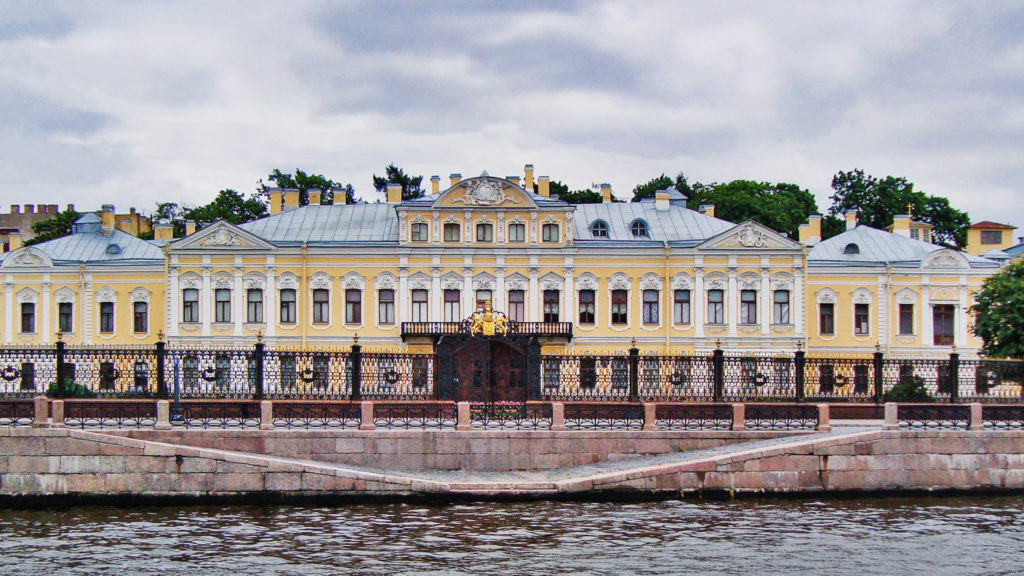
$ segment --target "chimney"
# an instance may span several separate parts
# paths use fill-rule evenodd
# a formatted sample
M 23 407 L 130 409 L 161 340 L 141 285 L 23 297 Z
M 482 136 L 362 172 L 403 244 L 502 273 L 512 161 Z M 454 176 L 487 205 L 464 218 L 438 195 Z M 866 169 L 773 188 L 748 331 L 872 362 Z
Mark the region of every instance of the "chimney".
M 803 244 L 810 246 L 816 245 L 821 239 L 821 215 L 809 215 L 808 223 L 799 225 L 799 241 Z
M 270 196 L 269 209 L 270 214 L 276 214 L 281 212 L 282 208 L 282 200 L 283 190 L 279 188 L 274 188 L 269 191 Z
M 669 209 L 670 205 L 669 194 L 669 189 L 662 190 L 656 191 L 655 196 L 655 209 L 661 211 L 665 211 Z
M 600 189 L 602 197 L 602 203 L 606 203 L 613 202 L 614 198 L 612 192 L 610 184 L 606 183 L 600 184 Z
M 171 224 L 163 223 L 158 223 L 153 226 L 154 234 L 154 240 L 169 240 L 173 238 L 173 227 Z
M 196 230 L 196 224 L 194 220 L 185 220 L 185 232 L 186 236 L 193 234 Z
M 550 181 L 548 176 L 541 176 L 537 178 L 538 182 L 538 195 L 545 197 L 550 197 Z
M 525 178 L 524 181 L 524 188 L 529 191 L 532 192 L 534 184 L 534 168 L 533 164 L 526 164 L 524 167 Z
M 845 212 L 846 230 L 850 230 L 855 229 L 857 225 L 858 210 L 849 210 Z
M 24 212 L 27 214 L 33 214 L 34 212 L 34 205 L 32 204 L 25 204 L 24 207 Z
M 459 183 L 461 180 L 461 174 L 457 173 L 454 173 L 450 174 L 450 187 L 452 187 Z
M 907 214 L 902 214 L 898 215 L 895 215 L 891 230 L 893 234 L 895 234 L 906 237 L 910 237 L 910 230 L 911 216 Z
M 387 186 L 387 203 L 396 204 L 401 203 L 402 199 L 402 185 L 398 183 L 389 183 Z
M 17 249 L 23 246 L 22 237 L 20 232 L 10 232 L 8 235 L 8 251 L 12 251 Z
M 435 175 L 430 178 L 431 184 L 431 194 L 435 195 L 439 193 L 440 179 L 439 175 Z
M 347 189 L 340 187 L 333 189 L 333 199 L 331 203 L 339 205 L 345 205 L 348 203 L 347 194 Z
M 283 189 L 283 204 L 282 211 L 287 211 L 295 209 L 299 207 L 299 197 L 300 193 L 298 189 Z
M 321 200 L 322 192 L 319 190 L 310 190 L 308 193 L 308 205 L 313 206 L 317 206 L 321 205 Z
M 67 210 L 72 211 L 76 210 L 75 209 L 75 205 L 73 204 L 68 204 L 67 206 Z
M 102 223 L 102 231 L 104 234 L 108 234 L 114 229 L 115 225 L 114 217 L 115 215 L 115 206 L 110 204 L 105 204 L 101 206 L 101 211 L 100 215 Z
M 715 204 L 703 204 L 699 206 L 699 212 L 707 216 L 711 217 L 715 217 Z
M 520 185 L 520 178 L 517 176 L 507 176 L 506 179 L 518 186 Z
M 11 208 L 10 213 L 13 214 L 20 214 L 21 210 L 21 209 L 20 205 L 11 205 Z

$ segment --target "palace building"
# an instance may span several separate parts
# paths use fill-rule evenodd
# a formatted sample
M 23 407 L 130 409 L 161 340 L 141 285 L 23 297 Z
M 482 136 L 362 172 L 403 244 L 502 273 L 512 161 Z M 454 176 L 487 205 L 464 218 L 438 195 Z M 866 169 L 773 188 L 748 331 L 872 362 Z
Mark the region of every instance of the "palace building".
M 44 346 L 60 337 L 69 344 L 152 344 L 162 335 L 172 345 L 245 345 L 261 339 L 269 345 L 304 347 L 347 346 L 356 340 L 370 347 L 429 352 L 445 334 L 460 330 L 465 320 L 488 301 L 506 316 L 514 333 L 535 339 L 546 353 L 621 350 L 633 344 L 645 351 L 690 353 L 722 348 L 755 352 L 868 353 L 879 347 L 891 353 L 976 353 L 982 343 L 971 334 L 969 309 L 984 280 L 1000 268 L 995 261 L 932 244 L 927 229 L 915 235 L 911 216 L 898 216 L 890 232 L 857 225 L 855 212 L 848 214 L 846 232 L 821 242 L 820 217 L 813 215 L 795 240 L 751 221 L 735 223 L 715 218 L 713 205 L 694 212 L 674 189 L 642 202 L 614 202 L 609 185 L 602 186 L 603 204 L 570 205 L 549 194 L 547 178 L 539 177 L 535 194 L 533 166 L 527 164 L 524 179 L 453 175 L 446 190 L 435 175 L 429 195 L 402 202 L 400 186 L 389 187 L 387 203 L 326 204 L 313 192 L 308 206 L 299 206 L 298 190 L 274 190 L 269 217 L 237 226 L 221 221 L 174 240 L 158 225 L 156 241 L 145 241 L 117 229 L 112 210 L 81 217 L 70 236 L 1 254 L 0 343 Z

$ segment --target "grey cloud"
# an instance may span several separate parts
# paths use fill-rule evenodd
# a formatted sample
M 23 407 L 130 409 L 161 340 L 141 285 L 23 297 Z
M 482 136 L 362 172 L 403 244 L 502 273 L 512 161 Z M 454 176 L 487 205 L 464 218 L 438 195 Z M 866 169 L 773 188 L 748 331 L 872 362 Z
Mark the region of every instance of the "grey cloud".
M 89 136 L 116 121 L 108 115 L 59 105 L 40 97 L 16 92 L 9 88 L 0 90 L 0 125 L 16 131 L 25 136 L 48 136 L 61 134 L 76 136 Z

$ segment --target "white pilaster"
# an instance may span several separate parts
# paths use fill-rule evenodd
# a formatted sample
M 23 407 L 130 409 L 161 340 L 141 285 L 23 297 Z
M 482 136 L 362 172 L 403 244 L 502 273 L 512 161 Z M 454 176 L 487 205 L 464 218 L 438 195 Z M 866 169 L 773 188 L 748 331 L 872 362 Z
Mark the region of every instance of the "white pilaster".
M 51 321 L 51 285 L 49 281 L 49 275 L 44 275 L 42 284 L 41 307 L 42 311 L 41 318 L 42 323 L 41 330 L 41 340 L 43 344 L 49 344 L 52 338 Z
M 730 266 L 728 278 L 728 293 L 726 298 L 728 330 L 728 334 L 731 338 L 737 336 L 737 328 L 739 320 L 738 311 L 739 313 L 739 306 L 737 284 L 737 269 Z
M 461 308 L 462 317 L 467 317 L 476 310 L 475 292 L 472 281 L 473 267 L 463 267 L 463 288 L 461 296 L 462 303 Z
M 442 308 L 442 302 L 443 294 L 442 294 L 440 277 L 441 267 L 432 267 L 431 270 L 432 277 L 431 282 L 431 288 L 430 301 L 431 305 L 430 316 L 430 321 L 443 321 Z
M 84 287 L 82 308 L 83 320 L 83 344 L 91 344 L 93 339 L 94 329 L 94 324 L 93 320 L 97 313 L 94 307 L 93 292 L 93 288 L 91 280 L 91 275 L 87 275 Z
M 573 322 L 575 317 L 575 311 L 574 272 L 574 268 L 570 267 L 564 268 L 565 276 L 563 298 L 565 312 L 560 317 L 560 321 L 567 322 Z
M 208 265 L 201 268 L 201 293 L 199 302 L 200 308 L 200 315 L 202 326 L 202 336 L 208 336 L 211 334 L 211 322 L 214 303 L 211 287 L 211 276 L 210 278 L 211 269 Z
M 774 296 L 771 290 L 769 279 L 770 269 L 766 267 L 761 267 L 760 287 L 761 301 L 760 319 L 761 329 L 761 335 L 765 337 L 770 336 L 770 326 L 774 312 Z
M 242 259 L 238 258 L 236 261 L 236 265 L 233 270 L 234 274 L 233 279 L 233 288 L 232 311 L 234 327 L 234 334 L 237 338 L 242 336 L 242 329 L 243 323 L 247 321 L 246 312 L 247 300 L 243 285 L 242 278 L 243 268 L 239 265 Z
M 267 265 L 265 271 L 266 277 L 264 299 L 264 319 L 266 327 L 266 336 L 271 337 L 276 336 L 276 326 L 279 320 L 278 295 L 276 285 L 276 268 L 272 265 Z
M 13 284 L 9 274 L 4 286 L 4 342 L 7 344 L 12 344 L 14 308 Z
M 959 348 L 966 346 L 968 342 L 968 338 L 967 321 L 969 312 L 968 309 L 968 292 L 966 284 L 966 278 L 961 277 L 961 284 L 959 288 L 959 304 L 957 312 L 954 318 L 955 326 L 955 338 L 954 343 Z
M 169 286 L 167 296 L 167 316 L 165 322 L 168 336 L 177 336 L 179 323 L 181 320 L 179 312 L 179 303 L 182 297 L 179 285 L 179 268 L 176 266 L 171 266 L 169 270 Z
M 876 319 L 878 335 L 878 342 L 883 347 L 889 345 L 889 331 L 888 327 L 889 309 L 889 297 L 885 276 L 879 276 L 877 282 L 876 298 L 877 302 L 877 310 Z
M 926 285 L 922 287 L 922 301 L 921 312 L 922 316 L 920 324 L 922 327 L 922 344 L 925 346 L 932 346 L 934 342 L 933 325 L 933 315 L 932 306 L 930 300 L 930 287 Z
M 538 268 L 532 266 L 529 270 L 530 277 L 528 293 L 529 308 L 527 312 L 527 321 L 536 322 L 540 322 L 540 298 L 539 291 Z
M 794 268 L 793 273 L 794 277 L 793 290 L 793 300 L 791 307 L 790 321 L 795 326 L 794 331 L 795 335 L 798 339 L 805 337 L 805 328 L 807 317 L 804 299 L 805 298 L 803 268 Z
M 691 296 L 691 317 L 695 326 L 695 334 L 697 338 L 703 338 L 705 335 L 704 329 L 705 321 L 704 317 L 707 304 L 705 301 L 704 286 L 704 270 L 701 266 L 694 269 L 695 274 L 694 290 Z
M 500 310 L 507 313 L 509 308 L 505 288 L 505 269 L 502 265 L 495 268 L 496 277 L 494 295 L 493 293 L 494 306 Z
M 411 308 L 410 303 L 411 296 L 408 287 L 408 268 L 402 265 L 399 270 L 398 288 L 396 298 L 397 316 L 399 325 L 403 322 L 410 322 L 410 312 Z

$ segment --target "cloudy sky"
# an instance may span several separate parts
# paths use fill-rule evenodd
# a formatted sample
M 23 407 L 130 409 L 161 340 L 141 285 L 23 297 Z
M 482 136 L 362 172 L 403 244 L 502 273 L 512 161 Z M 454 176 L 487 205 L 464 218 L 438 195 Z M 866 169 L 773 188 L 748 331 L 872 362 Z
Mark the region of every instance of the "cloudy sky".
M 685 2 L 681 1 L 533 2 L 297 2 L 52 2 L 0 0 L 0 195 L 5 212 L 11 203 L 72 203 L 84 210 L 109 202 L 150 212 L 157 201 L 207 202 L 222 187 L 248 192 L 272 169 L 306 169 L 353 185 L 358 195 L 374 200 L 370 176 L 392 161 L 412 174 L 519 175 L 525 162 L 576 189 L 607 181 L 622 198 L 637 184 L 659 174 L 685 172 L 692 181 L 758 180 L 795 182 L 813 191 L 825 211 L 833 173 L 860 167 L 870 174 L 905 176 L 927 193 L 946 196 L 973 218 L 1024 224 L 1024 2 Z

